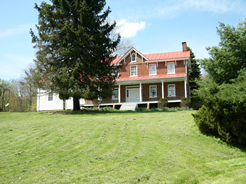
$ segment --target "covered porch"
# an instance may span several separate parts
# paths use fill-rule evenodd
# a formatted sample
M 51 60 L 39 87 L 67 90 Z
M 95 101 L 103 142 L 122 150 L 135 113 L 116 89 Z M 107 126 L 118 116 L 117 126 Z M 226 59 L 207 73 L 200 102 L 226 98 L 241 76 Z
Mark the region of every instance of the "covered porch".
M 173 77 L 156 79 L 140 80 L 142 79 L 137 80 L 125 81 L 117 81 L 117 86 L 115 86 L 114 90 L 115 94 L 112 99 L 113 99 L 118 103 L 127 102 L 125 103 L 132 102 L 137 102 L 141 103 L 142 102 L 157 101 L 161 98 L 167 98 L 169 103 L 172 103 L 177 102 L 178 99 L 180 103 L 182 97 L 188 97 L 188 89 L 187 78 L 186 76 L 183 76 L 179 77 Z
M 135 80 L 117 81 L 116 85 L 113 90 L 113 94 L 112 98 L 102 99 L 100 107 L 110 107 L 118 109 L 126 103 L 136 103 L 138 107 L 148 108 L 152 108 L 157 107 L 159 98 L 168 98 L 168 106 L 174 106 L 180 103 L 182 97 L 188 97 L 188 93 L 187 78 L 183 76 L 180 77 L 160 78 L 161 79 Z M 84 107 L 91 107 L 93 106 L 92 102 L 88 102 L 81 106 Z

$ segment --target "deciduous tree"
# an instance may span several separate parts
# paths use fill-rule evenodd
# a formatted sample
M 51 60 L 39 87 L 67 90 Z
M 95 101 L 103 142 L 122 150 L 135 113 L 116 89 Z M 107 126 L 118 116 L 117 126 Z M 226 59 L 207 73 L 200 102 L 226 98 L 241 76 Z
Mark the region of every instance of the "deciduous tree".
M 9 101 L 9 98 L 7 98 L 6 93 L 11 90 L 11 83 L 7 81 L 0 79 L 0 103 L 1 101 L 0 106 L 0 111 L 3 110 L 5 110 L 6 105 Z
M 20 95 L 25 98 L 26 104 L 26 110 L 31 111 L 36 110 L 33 108 L 33 104 L 36 104 L 37 97 L 37 93 L 38 81 L 40 81 L 40 76 L 35 66 L 29 66 L 24 72 L 24 77 L 23 77 L 17 82 L 19 90 L 19 95 Z
M 208 47 L 207 49 L 209 53 L 210 57 L 201 61 L 201 63 L 205 69 L 209 74 L 209 75 L 215 82 L 219 84 L 226 83 L 230 83 L 230 80 L 237 78 L 240 70 L 246 67 L 246 22 L 239 22 L 237 29 L 233 26 L 227 25 L 227 26 L 223 23 L 219 23 L 219 28 L 217 28 L 217 32 L 220 37 L 220 41 L 219 46 Z

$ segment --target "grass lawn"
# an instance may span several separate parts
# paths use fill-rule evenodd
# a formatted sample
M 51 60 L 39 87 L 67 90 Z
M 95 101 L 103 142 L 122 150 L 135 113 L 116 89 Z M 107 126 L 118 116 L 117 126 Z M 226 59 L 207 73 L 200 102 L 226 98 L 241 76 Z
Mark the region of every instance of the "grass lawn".
M 195 111 L 181 111 L 177 112 L 126 112 L 104 113 L 66 114 L 36 113 L 0 113 L 0 183 L 122 183 L 241 183 L 246 183 L 246 152 L 235 147 L 229 146 L 214 137 L 208 137 L 199 133 L 191 115 Z

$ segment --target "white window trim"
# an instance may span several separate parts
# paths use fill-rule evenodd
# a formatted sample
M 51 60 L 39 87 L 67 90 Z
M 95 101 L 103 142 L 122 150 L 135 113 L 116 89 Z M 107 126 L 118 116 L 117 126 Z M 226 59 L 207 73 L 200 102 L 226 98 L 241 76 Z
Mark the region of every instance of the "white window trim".
M 158 97 L 157 92 L 157 85 L 150 85 L 149 88 L 149 98 L 157 98 Z M 156 89 L 156 96 L 152 97 L 151 94 L 151 87 L 155 87 Z
M 168 62 L 167 65 L 167 74 L 175 74 L 176 73 L 175 68 L 175 62 Z M 173 64 L 174 68 L 174 72 L 170 72 L 169 69 L 168 65 L 170 64 Z
M 137 55 L 134 51 L 132 54 L 131 52 L 131 61 L 132 63 L 136 63 L 137 61 Z M 132 60 L 132 55 L 135 54 L 135 61 Z
M 168 84 L 168 97 L 176 97 L 176 85 L 174 84 Z M 174 85 L 174 91 L 175 95 L 173 96 L 170 95 L 169 88 L 171 85 Z
M 118 100 L 119 93 L 119 89 L 120 88 L 116 87 L 114 89 L 113 87 L 113 92 L 116 88 L 118 91 L 118 93 L 116 98 L 115 99 L 113 94 L 112 96 L 112 100 Z
M 134 77 L 138 76 L 138 66 L 136 65 L 132 65 L 134 66 L 130 66 L 130 77 Z M 132 67 L 136 67 L 136 75 L 132 75 Z
M 155 64 L 149 64 L 149 75 L 157 75 L 157 65 Z M 150 71 L 151 65 L 155 66 L 155 73 L 154 74 L 150 74 Z

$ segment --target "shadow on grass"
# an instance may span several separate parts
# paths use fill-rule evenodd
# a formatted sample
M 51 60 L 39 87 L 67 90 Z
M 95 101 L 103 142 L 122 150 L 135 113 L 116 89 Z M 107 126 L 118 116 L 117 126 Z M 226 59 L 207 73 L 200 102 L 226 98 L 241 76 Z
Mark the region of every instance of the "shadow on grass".
M 179 109 L 173 108 L 155 109 L 142 109 L 134 111 L 128 110 L 130 111 L 124 111 L 112 109 L 106 109 L 100 108 L 102 109 L 85 109 L 78 111 L 67 111 L 69 110 L 63 111 L 52 111 L 40 112 L 42 113 L 53 114 L 70 115 L 94 115 L 111 114 L 128 114 L 145 113 L 158 113 L 163 112 L 163 113 L 167 112 L 171 112 L 186 111 L 191 110 L 189 109 L 183 109 L 177 108 Z
M 246 147 L 242 145 L 236 144 L 238 143 L 232 142 L 230 143 L 225 141 L 223 138 L 224 137 L 222 137 L 218 134 L 205 133 L 199 132 L 206 136 L 211 137 L 213 137 L 219 144 L 223 144 L 227 146 L 228 147 L 233 148 L 237 148 L 241 150 L 242 152 L 246 152 Z
M 82 111 L 61 111 L 47 112 L 46 113 L 53 114 L 70 115 L 94 115 L 111 114 L 129 114 L 146 113 L 153 113 L 164 112 L 162 113 L 167 112 L 177 112 L 175 111 L 129 111 L 131 110 L 127 111 L 122 111 L 118 110 L 112 111 L 95 111 L 85 110 L 87 111 L 80 110 Z M 44 113 L 46 112 L 44 112 L 42 112 Z

